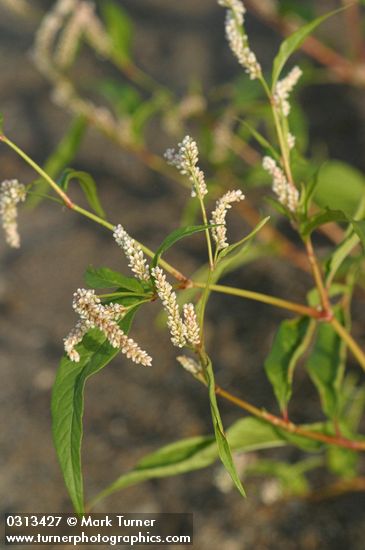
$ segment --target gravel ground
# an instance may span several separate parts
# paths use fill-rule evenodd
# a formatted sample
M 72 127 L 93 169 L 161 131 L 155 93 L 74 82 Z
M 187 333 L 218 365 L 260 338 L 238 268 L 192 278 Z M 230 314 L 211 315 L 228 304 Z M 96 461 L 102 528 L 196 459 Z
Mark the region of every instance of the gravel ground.
M 70 506 L 51 441 L 50 402 L 51 389 L 62 350 L 62 339 L 76 321 L 70 304 L 73 290 L 82 285 L 83 271 L 90 264 L 124 270 L 127 265 L 108 233 L 52 204 L 41 204 L 36 211 L 22 211 L 20 224 L 23 244 L 20 251 L 9 251 L 1 239 L 0 310 L 0 366 L 3 380 L 0 387 L 2 467 L 0 474 L 1 512 L 14 511 L 31 512 L 70 511 Z M 267 504 L 270 485 L 258 478 L 247 481 L 248 499 L 243 501 L 224 481 L 219 465 L 209 469 L 175 478 L 147 482 L 114 495 L 98 505 L 99 512 L 194 512 L 195 547 L 204 550 L 277 550 L 328 550 L 363 550 L 365 498 L 362 494 L 348 495 L 314 503 L 296 499 Z M 92 495 L 129 468 L 145 454 L 176 439 L 210 432 L 209 408 L 203 389 L 176 368 L 175 355 L 167 336 L 155 326 L 156 305 L 151 305 L 133 327 L 133 337 L 154 356 L 154 369 L 144 370 L 128 363 L 120 356 L 87 384 L 83 457 L 87 495 Z M 125 5 L 136 22 L 136 54 L 140 63 L 177 92 L 193 74 L 201 77 L 207 88 L 236 70 L 222 41 L 222 14 L 212 1 L 125 0 Z M 73 166 L 92 172 L 99 181 L 101 198 L 110 219 L 123 222 L 132 235 L 154 248 L 177 223 L 186 193 L 163 178 L 150 173 L 144 166 L 90 130 Z M 15 17 L 0 4 L 0 110 L 5 113 L 7 133 L 41 163 L 52 149 L 69 123 L 68 117 L 49 102 L 49 87 L 37 73 L 28 55 L 35 24 Z M 273 410 L 275 406 L 271 388 L 259 369 L 278 323 L 283 318 L 280 312 L 249 302 L 239 303 L 219 295 L 209 309 L 208 344 L 216 361 L 217 377 L 224 386 L 248 396 L 251 401 Z M 312 134 L 321 137 L 330 116 L 329 98 L 335 94 L 345 110 L 337 109 L 338 126 L 349 132 L 340 121 L 353 114 L 355 132 L 350 134 L 351 147 L 330 136 L 327 143 L 333 155 L 353 161 L 365 170 L 362 156 L 364 119 L 360 92 L 322 87 L 319 107 L 310 92 L 303 98 L 313 121 Z M 277 260 L 261 260 L 227 282 L 285 297 L 303 297 L 309 280 Z M 304 421 L 318 418 L 317 396 L 302 373 L 297 379 L 301 396 L 292 411 Z M 15 155 L 0 147 L 1 178 L 17 177 L 27 183 L 33 175 Z M 191 272 L 199 263 L 197 243 L 192 241 L 171 254 L 171 261 Z M 258 52 L 272 51 L 274 37 L 256 22 L 249 20 Z M 240 416 L 232 407 L 221 404 L 226 426 Z M 290 450 L 280 453 L 290 461 L 297 456 Z M 156 137 L 155 150 L 160 153 L 165 149 Z M 353 329 L 360 335 L 362 326 L 358 320 Z

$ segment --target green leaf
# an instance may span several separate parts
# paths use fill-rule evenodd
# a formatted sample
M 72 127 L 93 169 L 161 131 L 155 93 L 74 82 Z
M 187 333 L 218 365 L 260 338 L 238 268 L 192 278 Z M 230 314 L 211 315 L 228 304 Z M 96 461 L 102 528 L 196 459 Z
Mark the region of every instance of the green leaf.
M 96 183 L 90 174 L 82 171 L 78 171 L 71 169 L 66 169 L 62 175 L 58 183 L 61 188 L 66 192 L 69 184 L 72 179 L 76 179 L 79 183 L 87 201 L 90 206 L 95 212 L 99 216 L 105 219 L 105 213 L 100 203 L 98 196 Z
M 275 150 L 267 139 L 259 132 L 252 126 L 246 122 L 246 121 L 239 118 L 238 117 L 239 122 L 246 128 L 247 128 L 250 133 L 264 150 L 266 150 L 268 154 L 278 161 L 280 160 L 280 156 Z
M 352 225 L 356 234 L 362 245 L 364 252 L 365 250 L 365 220 L 358 221 L 356 220 L 352 220 Z
M 271 351 L 264 364 L 266 373 L 272 385 L 282 413 L 286 412 L 288 403 L 292 393 L 292 385 L 294 370 L 298 361 L 308 347 L 315 326 L 308 318 L 304 317 L 291 320 L 286 320 L 282 322 L 275 337 Z
M 135 277 L 126 277 L 119 273 L 107 268 L 96 268 L 89 266 L 86 271 L 84 277 L 87 285 L 94 289 L 105 288 L 118 288 L 130 291 L 137 294 L 144 294 L 144 289 L 141 283 Z
M 307 472 L 317 468 L 323 466 L 323 457 L 311 457 L 290 465 L 286 462 L 267 459 L 260 459 L 248 466 L 246 473 L 248 475 L 255 475 L 270 476 L 278 479 L 284 493 L 292 495 L 304 495 L 308 490 L 308 483 L 305 474 Z
M 305 366 L 311 378 L 319 393 L 324 413 L 330 418 L 337 418 L 339 411 L 339 390 L 343 379 L 344 371 L 344 362 L 342 342 L 330 323 L 319 323 L 314 347 Z M 345 321 L 342 309 L 336 308 L 335 312 L 336 317 L 343 325 Z
M 156 267 L 163 253 L 166 251 L 178 241 L 195 233 L 203 231 L 214 226 L 210 225 L 200 225 L 196 226 L 190 226 L 182 228 L 175 230 L 167 236 L 157 250 L 152 260 L 151 267 Z
M 44 165 L 44 169 L 47 174 L 53 178 L 57 178 L 62 171 L 74 158 L 76 153 L 79 148 L 86 131 L 87 125 L 86 119 L 82 116 L 75 117 L 66 133 L 57 146 L 54 152 L 49 156 Z M 40 178 L 35 181 L 34 187 L 32 190 L 38 193 L 45 193 L 48 189 L 49 185 L 44 179 Z M 28 200 L 27 204 L 30 206 L 34 206 L 42 201 L 42 197 L 31 195 Z
M 323 22 L 330 17 L 342 11 L 345 8 L 340 8 L 322 16 L 301 27 L 282 42 L 279 51 L 274 60 L 272 76 L 272 87 L 274 88 L 284 66 L 289 58 L 302 44 L 309 35 Z
M 359 377 L 353 373 L 349 373 L 346 377 L 341 387 L 341 391 L 339 396 L 340 400 L 340 416 L 341 422 L 345 424 L 350 433 L 356 433 L 358 429 L 362 419 L 365 407 L 365 387 L 359 383 Z
M 214 373 L 210 359 L 206 369 L 206 374 L 208 386 L 210 405 L 214 431 L 219 455 L 222 462 L 239 492 L 242 496 L 246 496 L 245 492 L 240 480 L 234 464 L 229 444 L 225 434 L 216 398 Z
M 308 220 L 301 224 L 300 229 L 301 234 L 303 238 L 307 238 L 314 230 L 321 226 L 331 222 L 348 222 L 350 221 L 347 215 L 343 211 L 339 210 L 330 210 L 328 209 L 315 215 Z
M 285 16 L 289 14 L 294 14 L 306 20 L 310 21 L 315 18 L 315 9 L 312 1 L 307 0 L 304 4 L 302 0 L 281 0 L 279 6 L 278 5 L 280 15 L 284 15 Z
M 111 0 L 104 1 L 101 5 L 103 18 L 107 28 L 108 34 L 112 41 L 116 53 L 124 63 L 128 62 L 130 59 L 133 34 L 133 26 L 130 18 L 125 10 L 120 5 L 120 4 Z
M 318 175 L 318 180 L 315 192 L 314 198 L 316 202 L 320 207 L 332 210 L 341 210 L 350 217 L 354 216 L 364 195 L 365 189 L 365 179 L 362 173 L 348 164 L 336 160 L 327 162 L 320 169 Z
M 105 79 L 100 82 L 98 81 L 94 84 L 97 89 L 107 100 L 111 102 L 116 111 L 120 116 L 131 115 L 134 113 L 141 104 L 142 100 L 141 95 L 133 86 L 110 79 Z
M 151 479 L 173 476 L 204 468 L 212 464 L 219 458 L 217 445 L 214 436 L 200 436 L 181 440 L 165 446 L 144 458 L 136 465 L 134 469 L 121 476 L 98 495 L 92 502 L 95 503 L 108 495 L 132 485 Z M 249 417 L 238 420 L 227 431 L 227 438 L 232 449 L 246 452 L 282 446 L 286 444 L 273 426 L 258 419 Z
M 118 354 L 119 350 L 111 346 L 106 340 L 104 335 L 96 329 L 92 329 L 84 338 L 78 349 L 80 356 L 80 362 L 76 363 L 69 360 L 65 355 L 62 360 L 57 375 L 52 394 L 52 425 L 54 442 L 57 454 L 67 488 L 76 512 L 82 513 L 84 509 L 83 482 L 81 463 L 81 445 L 83 433 L 82 421 L 84 406 L 84 388 L 87 379 L 102 369 Z M 120 328 L 127 334 L 137 308 L 129 312 L 119 324 Z
M 350 233 L 335 249 L 326 263 L 326 284 L 329 285 L 331 284 L 338 270 L 345 260 L 356 246 L 357 246 L 359 242 L 359 238 L 357 234 Z M 354 224 L 359 222 L 353 222 Z
M 4 121 L 4 117 L 2 113 L 0 111 L 0 131 L 2 134 L 4 130 L 3 127 Z
M 359 459 L 359 453 L 348 449 L 333 446 L 329 446 L 327 452 L 327 462 L 328 468 L 331 472 L 340 477 L 344 479 L 350 479 L 356 476 L 356 472 Z

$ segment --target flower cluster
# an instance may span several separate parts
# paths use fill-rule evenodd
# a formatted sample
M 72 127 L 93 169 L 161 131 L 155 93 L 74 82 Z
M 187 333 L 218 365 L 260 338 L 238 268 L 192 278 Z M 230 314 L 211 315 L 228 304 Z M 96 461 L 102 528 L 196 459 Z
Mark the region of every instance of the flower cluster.
M 273 183 L 272 187 L 274 192 L 277 196 L 280 203 L 288 207 L 290 211 L 294 212 L 297 208 L 299 199 L 299 195 L 298 191 L 293 185 L 289 183 L 282 169 L 276 164 L 275 160 L 268 156 L 263 157 L 263 167 L 272 177 Z
M 255 55 L 250 48 L 248 42 L 248 38 L 243 25 L 245 10 L 243 3 L 239 0 L 218 0 L 218 4 L 228 9 L 226 16 L 226 20 L 225 27 L 227 40 L 233 53 L 236 57 L 241 66 L 242 65 L 252 80 L 259 78 L 262 74 L 261 67 L 257 60 Z
M 288 100 L 290 94 L 297 83 L 302 74 L 301 69 L 296 65 L 289 73 L 286 77 L 279 81 L 278 82 L 275 87 L 273 96 L 275 104 L 282 112 L 283 116 L 287 117 L 290 112 L 290 104 Z
M 177 347 L 184 347 L 187 343 L 193 346 L 199 345 L 200 341 L 200 333 L 193 304 L 185 304 L 183 309 L 184 313 L 184 321 L 182 320 L 177 302 L 177 297 L 171 286 L 166 279 L 166 277 L 161 268 L 157 267 L 152 269 L 152 274 L 155 280 L 155 285 L 159 296 L 162 301 L 165 310 L 168 316 L 167 323 L 170 330 L 172 343 Z
M 54 41 L 62 26 L 65 18 L 77 8 L 77 0 L 58 0 L 51 11 L 49 11 L 42 21 L 41 25 L 38 30 L 36 35 L 34 51 L 34 58 L 39 68 L 47 72 L 53 72 L 49 57 Z
M 211 223 L 213 225 L 218 225 L 212 228 L 212 234 L 214 239 L 217 244 L 217 250 L 225 249 L 228 245 L 226 238 L 226 218 L 227 210 L 231 208 L 231 203 L 242 201 L 245 197 L 240 189 L 226 192 L 216 203 L 216 209 L 212 212 Z
M 132 271 L 138 279 L 148 281 L 150 277 L 148 268 L 146 264 L 146 259 L 140 246 L 135 240 L 131 238 L 120 224 L 115 226 L 113 236 L 117 243 L 123 250 L 130 264 L 128 264 Z
M 194 360 L 194 359 L 184 355 L 182 355 L 177 357 L 177 360 L 184 369 L 191 374 L 195 376 L 196 376 L 202 373 L 202 369 L 201 365 Z
M 26 190 L 25 186 L 14 179 L 15 180 L 6 180 L 1 183 L 0 188 L 0 215 L 2 220 L 2 224 L 5 234 L 7 243 L 12 247 L 19 248 L 20 244 L 20 239 L 17 226 L 17 204 L 24 201 L 26 197 Z
M 188 175 L 190 180 L 193 184 L 192 189 L 192 197 L 197 196 L 202 199 L 208 192 L 203 171 L 197 166 L 199 155 L 197 144 L 190 136 L 185 136 L 181 143 L 178 144 L 178 150 L 176 153 L 175 149 L 168 149 L 165 153 L 165 157 L 170 165 L 172 165 L 176 167 L 182 175 Z
M 151 366 L 152 359 L 145 351 L 141 350 L 135 341 L 127 336 L 121 329 L 118 324 L 118 320 L 122 318 L 126 310 L 124 306 L 117 304 L 102 305 L 99 296 L 98 298 L 93 290 L 79 289 L 74 293 L 73 308 L 80 317 L 80 319 L 76 326 L 64 340 L 64 348 L 71 361 L 79 362 L 80 357 L 75 347 L 82 339 L 86 332 L 92 328 L 96 328 L 103 332 L 109 342 L 114 348 L 118 348 L 129 358 L 134 362 L 146 366 Z
M 192 303 L 188 303 L 183 306 L 184 323 L 186 334 L 186 338 L 189 343 L 194 346 L 200 344 L 200 332 L 194 307 Z
M 45 16 L 37 33 L 34 51 L 34 56 L 39 68 L 50 75 L 56 75 L 55 68 L 65 69 L 69 67 L 74 59 L 80 39 L 83 35 L 99 54 L 106 56 L 110 53 L 112 46 L 110 39 L 95 12 L 95 7 L 93 3 L 77 0 L 58 0 L 52 10 Z M 61 30 L 65 22 L 64 31 Z

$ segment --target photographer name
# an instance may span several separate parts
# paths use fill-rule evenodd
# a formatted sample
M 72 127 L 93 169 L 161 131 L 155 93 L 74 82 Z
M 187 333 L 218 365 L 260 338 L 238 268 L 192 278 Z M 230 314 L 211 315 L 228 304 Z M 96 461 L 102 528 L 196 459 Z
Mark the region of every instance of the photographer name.
M 116 515 L 112 517 L 108 515 L 104 517 L 100 518 L 96 518 L 90 515 L 88 516 L 83 516 L 80 521 L 80 527 L 111 527 L 115 526 L 120 527 L 150 527 L 154 526 L 157 520 L 155 519 L 146 519 L 126 517 L 123 515 Z

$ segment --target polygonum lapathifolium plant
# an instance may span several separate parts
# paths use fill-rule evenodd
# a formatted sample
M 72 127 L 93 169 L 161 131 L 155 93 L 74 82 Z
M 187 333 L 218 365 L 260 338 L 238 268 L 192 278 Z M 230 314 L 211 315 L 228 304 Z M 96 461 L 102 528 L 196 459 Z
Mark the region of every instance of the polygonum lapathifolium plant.
M 93 124 L 124 147 L 153 160 L 152 165 L 160 171 L 167 170 L 189 187 L 189 199 L 199 213 L 200 222 L 182 225 L 166 237 L 155 253 L 129 235 L 121 220 L 107 221 L 99 201 L 94 180 L 86 173 L 69 170 L 55 180 L 63 165 L 53 158 L 48 171 L 41 168 L 3 133 L 0 138 L 35 170 L 42 179 L 25 186 L 16 180 L 7 180 L 0 186 L 0 213 L 8 245 L 18 248 L 17 207 L 32 193 L 44 193 L 45 186 L 50 187 L 55 199 L 72 211 L 108 229 L 127 260 L 131 273 L 123 274 L 105 267 L 87 270 L 85 277 L 88 288 L 78 288 L 71 304 L 78 317 L 75 326 L 64 340 L 64 353 L 53 390 L 52 408 L 54 441 L 67 488 L 77 512 L 85 510 L 81 456 L 83 401 L 86 380 L 106 366 L 119 352 L 132 363 L 153 368 L 152 356 L 129 335 L 134 317 L 139 310 L 152 304 L 161 304 L 173 347 L 180 349 L 176 362 L 206 388 L 215 436 L 185 439 L 163 448 L 147 457 L 94 498 L 88 508 L 112 492 L 147 479 L 169 476 L 205 467 L 220 459 L 239 492 L 245 494 L 233 453 L 292 445 L 317 454 L 315 459 L 289 466 L 303 472 L 327 464 L 330 470 L 342 477 L 356 474 L 356 453 L 365 452 L 365 438 L 358 431 L 362 409 L 360 395 L 364 390 L 346 375 L 346 358 L 348 349 L 364 371 L 365 354 L 350 332 L 351 299 L 355 288 L 363 289 L 362 271 L 364 258 L 360 245 L 365 246 L 365 201 L 357 200 L 355 209 L 333 207 L 320 199 L 321 176 L 307 170 L 303 179 L 298 168 L 304 161 L 291 125 L 292 95 L 302 74 L 298 66 L 286 71 L 286 63 L 307 37 L 328 15 L 315 20 L 300 28 L 283 42 L 274 60 L 271 77 L 266 74 L 251 47 L 245 27 L 245 8 L 241 0 L 219 0 L 218 4 L 226 10 L 225 29 L 229 47 L 249 80 L 257 81 L 270 112 L 271 132 L 263 135 L 246 123 L 246 128 L 263 149 L 263 157 L 255 150 L 260 177 L 266 173 L 272 188 L 269 201 L 297 234 L 300 244 L 296 257 L 304 258 L 312 276 L 313 287 L 308 288 L 307 304 L 254 291 L 218 284 L 223 275 L 242 266 L 264 231 L 270 231 L 269 216 L 257 219 L 252 230 L 231 244 L 227 213 L 232 208 L 243 211 L 250 194 L 249 186 L 212 185 L 202 169 L 198 141 L 187 134 L 178 143 L 177 149 L 167 149 L 164 160 L 145 155 L 142 132 L 136 132 L 137 95 L 131 98 L 135 111 L 117 118 L 108 109 L 99 107 L 79 95 L 67 71 L 76 59 L 79 43 L 86 39 L 98 54 L 131 73 L 131 78 L 152 93 L 149 114 L 161 110 L 163 104 L 183 120 L 181 103 L 176 105 L 173 96 L 133 65 L 127 41 L 116 37 L 115 27 L 104 26 L 89 3 L 76 0 L 59 0 L 45 18 L 37 34 L 34 55 L 38 66 L 53 83 L 56 100 L 78 116 L 66 141 L 62 143 L 63 158 L 71 159 L 80 142 L 85 124 Z M 280 324 L 263 367 L 276 395 L 280 414 L 276 415 L 233 394 L 216 384 L 213 363 L 205 339 L 206 306 L 213 293 L 229 294 L 239 299 L 253 300 L 290 312 L 291 317 Z M 290 405 L 296 368 L 301 361 L 319 393 L 324 420 L 303 426 L 291 421 Z M 200 232 L 206 248 L 199 276 L 185 274 L 165 260 L 164 253 L 181 240 Z M 319 260 L 311 236 L 329 223 L 337 224 L 342 237 L 323 263 Z M 217 395 L 250 414 L 225 430 L 219 410 Z M 91 209 L 86 209 L 75 203 L 67 190 L 71 179 L 78 180 Z M 282 470 L 274 460 L 270 467 L 259 459 L 250 473 L 264 471 L 274 476 Z M 111 2 L 105 14 L 106 23 L 119 13 Z M 190 291 L 188 301 L 180 291 Z M 304 476 L 300 488 L 307 486 Z

